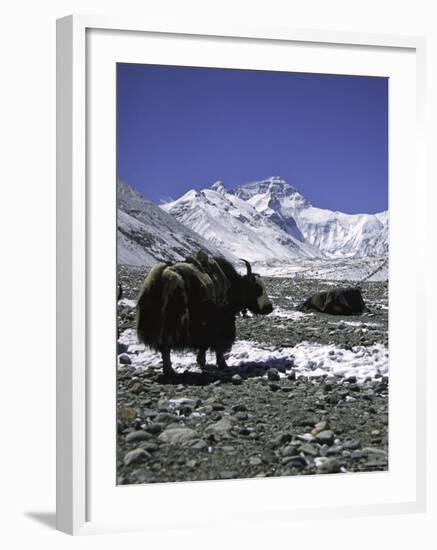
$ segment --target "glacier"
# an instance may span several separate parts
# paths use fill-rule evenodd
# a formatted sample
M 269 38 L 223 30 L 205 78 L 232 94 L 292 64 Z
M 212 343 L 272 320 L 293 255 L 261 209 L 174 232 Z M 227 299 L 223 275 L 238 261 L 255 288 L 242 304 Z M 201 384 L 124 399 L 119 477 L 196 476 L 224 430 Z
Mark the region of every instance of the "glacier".
M 377 257 L 386 255 L 388 251 L 388 211 L 372 214 L 348 214 L 315 207 L 295 188 L 279 176 L 272 176 L 271 178 L 242 185 L 234 191 L 235 195 L 241 198 L 250 204 L 260 213 L 273 220 L 297 238 L 312 245 L 319 250 L 320 254 L 330 257 Z
M 388 256 L 388 211 L 372 214 L 349 214 L 315 207 L 294 187 L 277 175 L 267 179 L 244 184 L 228 191 L 222 182 L 215 182 L 211 187 L 199 191 L 192 189 L 177 199 L 160 207 L 179 221 L 199 234 L 209 242 L 237 257 L 243 256 L 251 261 L 283 264 L 297 259 L 326 258 L 334 259 L 351 258 L 378 258 Z
M 201 191 L 191 190 L 176 200 L 161 206 L 163 210 L 172 215 L 181 223 L 200 234 L 206 240 L 222 250 L 226 250 L 236 257 L 243 257 L 250 261 L 275 260 L 281 262 L 288 262 L 304 257 L 315 257 L 319 255 L 317 249 L 303 240 L 285 230 L 263 213 L 258 211 L 253 205 L 239 197 L 234 193 L 228 192 L 220 182 L 216 182 L 212 187 Z

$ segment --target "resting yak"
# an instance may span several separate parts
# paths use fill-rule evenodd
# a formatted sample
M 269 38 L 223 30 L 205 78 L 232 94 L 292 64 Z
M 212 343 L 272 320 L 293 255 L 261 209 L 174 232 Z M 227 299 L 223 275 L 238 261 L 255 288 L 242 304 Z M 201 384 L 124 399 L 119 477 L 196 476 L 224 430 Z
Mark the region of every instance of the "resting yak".
M 325 291 L 319 292 L 311 296 L 298 308 L 302 311 L 312 310 L 335 315 L 360 315 L 367 311 L 367 309 L 363 300 L 360 289 L 356 287 L 346 287 L 344 288 L 338 287 Z
M 139 340 L 162 355 L 164 376 L 174 376 L 170 355 L 171 349 L 197 351 L 197 362 L 200 367 L 206 366 L 206 349 L 215 351 L 218 368 L 227 367 L 224 354 L 230 350 L 235 340 L 236 334 L 235 320 L 236 314 L 247 309 L 256 314 L 268 314 L 272 312 L 273 306 L 266 293 L 262 278 L 257 274 L 253 273 L 249 262 L 245 260 L 247 275 L 241 276 L 228 261 L 219 257 L 211 257 L 200 251 L 193 257 L 189 257 L 185 261 L 172 264 L 162 262 L 155 265 L 144 280 L 137 303 L 137 333 Z

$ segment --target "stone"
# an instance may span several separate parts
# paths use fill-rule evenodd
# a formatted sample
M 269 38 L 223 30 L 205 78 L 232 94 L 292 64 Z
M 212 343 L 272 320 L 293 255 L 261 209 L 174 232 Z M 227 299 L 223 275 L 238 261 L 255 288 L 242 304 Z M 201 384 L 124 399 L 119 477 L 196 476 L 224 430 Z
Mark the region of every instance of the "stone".
M 193 430 L 189 428 L 183 427 L 178 428 L 167 428 L 160 434 L 158 439 L 164 442 L 172 444 L 182 443 L 188 440 L 196 438 L 197 433 Z
M 340 398 L 338 394 L 334 392 L 325 396 L 325 399 L 326 403 L 333 404 L 333 405 L 337 404 L 340 400 Z
M 137 416 L 137 412 L 135 408 L 131 407 L 123 407 L 118 410 L 118 416 L 119 420 L 126 422 L 132 422 Z
M 279 446 L 288 443 L 292 440 L 292 437 L 290 433 L 286 432 L 282 432 L 282 433 L 277 434 L 271 441 L 274 446 Z
M 342 445 L 344 449 L 349 450 L 354 450 L 358 449 L 361 445 L 361 443 L 357 440 L 346 440 L 348 441 L 344 441 L 343 445 Z
M 360 450 L 353 450 L 351 453 L 351 458 L 354 459 L 360 459 L 366 456 L 367 455 Z
M 339 462 L 334 458 L 329 458 L 317 467 L 317 473 L 322 474 L 330 474 L 337 473 L 341 472 L 341 467 Z
M 277 457 L 275 453 L 270 449 L 266 449 L 262 454 L 261 458 L 264 464 L 270 464 L 277 461 Z
M 224 417 L 219 421 L 209 425 L 205 428 L 205 433 L 209 435 L 213 435 L 214 437 L 221 438 L 226 438 L 230 437 L 229 431 L 230 431 L 233 425 L 229 417 Z
M 153 481 L 154 477 L 153 472 L 147 469 L 143 469 L 139 470 L 136 470 L 133 474 L 138 483 L 149 483 Z
M 327 426 L 327 422 L 325 421 L 321 421 L 316 423 L 312 431 L 311 430 L 311 434 L 315 436 L 316 435 L 321 432 L 325 430 Z
M 386 459 L 387 459 L 388 456 L 386 451 L 385 450 L 372 447 L 365 447 L 362 449 L 362 453 L 367 455 L 369 456 L 380 457 Z
M 298 454 L 298 450 L 299 446 L 297 445 L 288 445 L 281 450 L 281 454 L 283 457 L 288 456 L 294 456 Z
M 117 353 L 120 354 L 127 352 L 128 348 L 129 347 L 125 344 L 120 342 L 117 342 Z
M 198 451 L 206 451 L 208 448 L 208 444 L 202 439 L 189 439 L 191 440 L 187 440 L 183 443 L 183 447 L 187 447 Z
M 325 430 L 320 432 L 315 436 L 316 441 L 321 444 L 326 444 L 330 446 L 334 443 L 335 436 L 333 432 L 329 430 Z
M 123 461 L 126 466 L 137 463 L 145 462 L 150 456 L 150 454 L 142 448 L 138 448 L 127 453 L 124 457 Z
M 150 433 L 156 435 L 160 433 L 163 429 L 164 428 L 163 424 L 153 422 L 147 425 L 146 424 L 145 430 Z
M 326 456 L 336 455 L 340 454 L 343 450 L 343 447 L 340 445 L 334 445 L 326 450 Z
M 266 373 L 268 380 L 273 381 L 279 381 L 280 379 L 279 371 L 278 370 L 274 368 L 269 368 Z
M 167 399 L 160 399 L 157 405 L 158 411 L 163 412 L 168 412 L 170 407 L 169 402 Z
M 318 417 L 314 415 L 308 415 L 296 421 L 295 420 L 295 425 L 304 427 L 309 426 L 313 426 L 317 423 L 318 419 Z
M 251 457 L 249 460 L 249 464 L 252 466 L 257 466 L 262 464 L 262 459 L 259 457 Z
M 299 441 L 308 442 L 312 441 L 316 438 L 310 433 L 303 433 L 305 434 L 301 434 L 297 435 L 297 439 L 301 440 Z
M 154 422 L 160 424 L 164 423 L 168 423 L 176 421 L 178 421 L 178 416 L 167 412 L 159 412 L 155 418 L 154 416 Z
M 238 385 L 242 384 L 243 380 L 241 376 L 238 374 L 236 374 L 232 376 L 231 380 L 232 384 L 237 385 Z
M 295 455 L 295 456 L 286 457 L 282 458 L 281 463 L 282 465 L 286 465 L 299 468 L 302 468 L 306 466 L 306 462 L 305 458 L 299 455 Z
M 130 357 L 127 353 L 123 353 L 119 355 L 119 363 L 125 365 L 130 365 L 132 362 Z
M 150 439 L 152 437 L 151 434 L 143 430 L 138 430 L 128 434 L 126 437 L 126 442 L 130 442 L 143 441 Z
M 158 414 L 158 412 L 154 409 L 148 408 L 146 408 L 142 410 L 142 416 L 143 418 L 147 418 L 154 419 Z
M 183 397 L 175 399 L 171 399 L 167 401 L 166 406 L 171 409 L 180 409 L 181 407 L 188 406 L 194 409 L 195 408 L 200 405 L 200 401 L 201 400 L 184 397 Z
M 305 454 L 308 454 L 314 457 L 317 456 L 318 456 L 319 452 L 317 448 L 309 443 L 303 443 L 305 444 L 301 445 L 299 450 Z
M 154 453 L 154 452 L 158 451 L 159 447 L 155 442 L 149 441 L 147 441 L 143 443 L 142 442 L 141 447 L 143 449 L 150 453 Z
M 237 476 L 236 472 L 227 470 L 223 470 L 225 471 L 220 472 L 220 476 L 218 476 L 222 479 L 231 479 L 236 477 Z
M 243 412 L 247 411 L 247 409 L 246 405 L 242 404 L 237 404 L 231 407 L 234 412 Z

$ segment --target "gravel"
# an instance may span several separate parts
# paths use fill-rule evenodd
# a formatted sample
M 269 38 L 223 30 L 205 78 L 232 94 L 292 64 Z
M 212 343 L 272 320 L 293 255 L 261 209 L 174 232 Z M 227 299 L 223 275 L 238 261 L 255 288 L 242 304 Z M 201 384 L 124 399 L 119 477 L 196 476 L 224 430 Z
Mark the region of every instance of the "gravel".
M 388 470 L 388 407 L 389 381 L 387 377 L 359 382 L 350 378 L 311 379 L 299 377 L 291 370 L 285 376 L 279 368 L 260 369 L 253 368 L 210 370 L 196 376 L 186 373 L 170 384 L 163 380 L 160 363 L 144 371 L 136 370 L 121 354 L 118 359 L 117 384 L 117 484 L 151 483 L 311 474 L 328 474 Z M 338 318 L 320 314 L 308 315 L 292 319 L 256 316 L 237 319 L 237 333 L 239 338 L 275 346 L 293 346 L 303 341 L 335 344 L 345 350 L 355 345 L 370 346 L 376 343 L 387 344 L 387 288 L 385 283 L 363 283 L 363 295 L 371 310 L 365 319 L 356 317 Z M 266 278 L 266 286 L 276 308 L 289 309 L 310 293 L 323 289 L 325 283 L 310 280 Z M 134 299 L 144 274 L 140 269 L 122 267 L 119 272 L 124 298 Z M 134 316 L 131 309 L 124 305 L 118 309 L 118 327 L 120 331 L 133 327 Z M 357 331 L 355 323 L 364 321 L 368 329 Z

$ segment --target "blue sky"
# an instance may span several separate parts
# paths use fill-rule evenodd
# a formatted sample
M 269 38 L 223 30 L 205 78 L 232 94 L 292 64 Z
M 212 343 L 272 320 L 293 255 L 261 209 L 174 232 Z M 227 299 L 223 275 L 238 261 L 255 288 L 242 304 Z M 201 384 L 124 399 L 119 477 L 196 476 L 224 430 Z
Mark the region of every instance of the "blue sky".
M 117 170 L 119 176 L 155 202 L 177 197 L 192 188 L 201 189 L 220 179 L 228 189 L 250 181 L 279 175 L 296 187 L 316 206 L 352 213 L 381 211 L 388 208 L 388 80 L 383 78 L 258 71 L 124 64 L 117 64 Z

